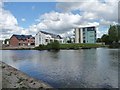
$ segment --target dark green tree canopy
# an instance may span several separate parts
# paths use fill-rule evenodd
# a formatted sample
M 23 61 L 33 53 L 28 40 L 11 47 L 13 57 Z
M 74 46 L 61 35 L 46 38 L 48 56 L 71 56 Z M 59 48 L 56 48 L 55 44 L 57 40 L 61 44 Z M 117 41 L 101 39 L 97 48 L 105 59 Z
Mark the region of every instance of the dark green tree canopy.
M 96 42 L 102 42 L 101 38 L 97 38 Z
M 120 25 L 117 25 L 118 35 L 118 41 L 120 41 Z
M 109 42 L 109 35 L 105 34 L 101 37 L 101 41 L 104 42 L 106 43 L 104 44 L 108 44 Z
M 58 41 L 57 40 L 53 40 L 55 41 L 47 44 L 47 48 L 50 50 L 59 50 L 60 49 L 60 45 Z
M 108 29 L 109 40 L 112 42 L 116 42 L 118 37 L 118 32 L 116 31 L 118 31 L 116 26 L 114 25 L 115 26 L 110 26 L 109 31 Z
M 108 31 L 108 35 L 106 34 L 105 34 L 101 37 L 101 41 L 104 42 L 106 43 L 104 44 L 109 44 L 116 43 L 120 42 L 120 25 L 110 25 L 110 27 Z

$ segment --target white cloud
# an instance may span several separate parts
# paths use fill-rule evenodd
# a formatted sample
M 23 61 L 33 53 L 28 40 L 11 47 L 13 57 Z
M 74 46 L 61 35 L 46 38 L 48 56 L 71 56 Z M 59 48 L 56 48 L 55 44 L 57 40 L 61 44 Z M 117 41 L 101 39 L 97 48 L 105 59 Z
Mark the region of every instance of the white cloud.
M 108 34 L 107 30 L 101 30 L 100 26 L 98 29 L 97 27 L 97 37 L 100 38 L 102 38 L 100 37 L 104 34 Z
M 117 22 L 118 18 L 117 19 L 118 13 L 118 7 L 117 2 L 118 0 L 106 2 L 108 0 L 104 0 L 104 3 L 99 0 L 86 0 L 83 2 L 84 1 L 75 0 L 69 0 L 69 2 L 67 2 L 57 3 L 56 7 L 63 10 L 63 12 L 57 12 L 51 11 L 53 12 L 46 13 L 40 16 L 37 20 L 37 24 L 29 26 L 28 30 L 18 26 L 18 23 L 16 18 L 12 13 L 7 10 L 4 10 L 2 7 L 2 3 L 0 3 L 0 28 L 2 31 L 2 35 L 0 35 L 0 39 L 4 38 L 8 38 L 13 34 L 30 34 L 35 35 L 39 30 L 43 30 L 49 32 L 59 34 L 63 36 L 66 36 L 73 35 L 73 28 L 82 25 L 94 25 L 99 26 L 97 25 L 104 26 L 109 26 L 110 24 L 114 24 Z M 107 30 L 101 30 L 99 27 L 97 31 L 98 32 L 98 36 L 99 38 L 102 34 L 107 32 Z M 24 18 L 22 18 L 21 21 L 26 21 L 26 19 Z M 73 14 L 73 11 L 75 11 L 79 14 Z M 33 6 L 32 9 L 33 11 L 35 8 L 35 6 Z M 61 1 L 59 0 L 58 0 L 56 1 Z M 71 4 L 70 1 L 72 2 Z
M 77 23 L 79 25 L 81 20 L 81 16 L 77 14 L 73 15 L 75 14 L 69 13 L 63 13 L 53 12 L 49 12 L 51 13 L 47 13 L 41 16 L 40 15 L 39 21 L 40 21 L 36 26 L 37 29 L 41 30 L 45 30 L 51 32 L 59 34 L 58 33 L 60 34 L 68 31 L 69 31 L 74 28 Z
M 18 29 L 17 26 L 18 24 L 16 18 L 8 11 L 2 9 L 0 13 L 0 28 L 2 31 L 1 30 L 2 36 L 1 34 L 2 38 L 1 36 L 0 39 L 4 38 L 8 36 L 8 33 L 10 35 L 13 31 L 15 28 L 17 30 Z
M 57 2 L 83 2 L 83 0 L 56 0 Z M 86 1 L 93 1 L 93 0 L 84 0 L 86 2 Z M 95 0 L 94 0 L 95 1 Z
M 89 20 L 95 20 L 99 17 L 94 13 L 90 12 L 84 12 L 83 17 L 84 19 Z
M 97 35 L 98 33 L 97 37 L 101 37 L 103 35 L 101 34 L 107 33 L 107 28 L 106 29 L 106 31 L 104 28 L 104 30 L 100 28 L 100 27 L 109 27 L 110 24 L 117 24 L 118 20 L 118 1 L 120 0 L 110 0 L 112 1 L 106 0 L 83 0 L 85 1 L 79 0 L 69 0 L 71 1 L 64 0 L 64 2 L 61 2 L 61 0 L 56 0 L 60 3 L 57 3 L 56 7 L 59 9 L 60 9 L 64 12 L 77 12 L 81 15 L 82 19 L 81 18 L 82 25 L 87 25 L 87 24 L 91 25 L 95 25 L 99 26 L 97 25 L 101 26 L 98 28 L 97 33 L 98 31 Z
M 3 5 L 3 2 L 2 4 L 3 0 L 0 0 L 0 7 L 4 6 Z
M 24 18 L 22 18 L 21 21 L 25 22 L 27 20 Z
M 63 37 L 73 36 L 74 34 L 74 29 L 71 29 L 71 30 L 61 34 L 59 34 Z
M 0 11 L 1 15 L 0 13 L 0 28 L 7 28 L 10 27 L 10 28 L 14 26 L 18 25 L 16 18 L 8 11 L 4 10 L 3 9 L 1 13 Z M 5 27 L 5 26 L 6 26 L 7 27 Z
M 0 30 L 1 35 L 0 36 L 0 40 L 3 39 L 10 38 L 11 35 L 16 34 L 25 34 L 26 33 L 27 35 L 27 31 L 26 31 L 21 27 L 18 26 L 18 22 L 16 18 L 15 19 L 15 15 L 14 17 L 13 14 L 7 10 L 5 10 L 4 11 L 3 6 L 1 6 L 2 5 L 4 4 L 1 2 L 0 3 Z
M 100 0 L 87 0 L 83 2 L 72 2 L 58 3 L 56 7 L 65 11 L 70 11 L 68 12 L 72 11 L 76 11 L 76 10 L 80 11 L 80 15 L 82 10 L 82 16 L 83 14 L 85 18 L 94 19 L 94 18 L 101 19 L 106 19 L 106 20 L 111 22 L 116 21 L 117 23 L 118 17 L 117 19 L 118 15 L 118 0 L 114 0 L 113 2 L 113 0 L 108 2 L 105 0 L 103 3 L 103 0 L 102 1 Z
M 31 30 L 29 31 L 34 33 L 39 32 L 37 31 L 41 30 L 54 33 L 59 34 L 63 36 L 69 36 L 74 34 L 73 31 L 75 27 L 79 27 L 81 25 L 86 25 L 99 26 L 99 23 L 97 22 L 92 22 L 84 21 L 86 17 L 82 16 L 78 14 L 66 13 L 50 12 L 51 13 L 46 13 L 39 17 L 41 18 L 37 19 L 37 20 L 39 23 L 35 25 L 32 25 L 29 30 Z M 88 16 L 89 17 L 93 16 L 92 15 L 91 12 Z M 95 18 L 95 15 L 94 16 Z

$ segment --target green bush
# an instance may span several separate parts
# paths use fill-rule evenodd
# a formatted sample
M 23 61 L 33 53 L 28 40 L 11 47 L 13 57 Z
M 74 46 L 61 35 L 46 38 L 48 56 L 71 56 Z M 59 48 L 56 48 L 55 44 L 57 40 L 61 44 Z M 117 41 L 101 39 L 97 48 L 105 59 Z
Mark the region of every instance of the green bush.
M 46 46 L 44 45 L 38 45 L 40 46 L 34 48 L 37 50 L 45 50 L 46 48 Z
M 120 48 L 120 44 L 118 43 L 114 43 L 110 45 L 109 44 L 109 48 Z
M 46 45 L 40 45 L 37 47 L 34 48 L 37 50 L 59 50 L 60 49 L 60 45 L 58 41 L 56 40 L 53 42 L 51 42 Z
M 47 44 L 47 49 L 50 50 L 59 50 L 60 49 L 60 45 L 58 41 L 56 39 L 55 41 Z
M 102 47 L 105 45 L 99 44 L 83 44 L 77 43 L 79 44 L 74 43 L 66 44 L 58 44 L 60 43 L 56 40 L 53 42 L 49 43 L 46 45 L 39 45 L 39 47 L 34 48 L 37 50 L 53 50 L 66 49 L 72 49 L 76 50 L 82 48 L 93 48 Z

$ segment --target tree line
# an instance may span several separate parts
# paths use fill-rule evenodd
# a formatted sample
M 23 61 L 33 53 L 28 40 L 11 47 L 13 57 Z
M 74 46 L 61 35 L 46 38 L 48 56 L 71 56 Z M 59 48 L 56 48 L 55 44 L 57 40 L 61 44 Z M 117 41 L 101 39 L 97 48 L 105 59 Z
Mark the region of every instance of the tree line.
M 107 45 L 119 44 L 120 42 L 120 25 L 110 25 L 110 27 L 108 31 L 108 34 L 103 34 L 102 37 L 97 39 L 97 42 L 104 42 L 106 46 Z

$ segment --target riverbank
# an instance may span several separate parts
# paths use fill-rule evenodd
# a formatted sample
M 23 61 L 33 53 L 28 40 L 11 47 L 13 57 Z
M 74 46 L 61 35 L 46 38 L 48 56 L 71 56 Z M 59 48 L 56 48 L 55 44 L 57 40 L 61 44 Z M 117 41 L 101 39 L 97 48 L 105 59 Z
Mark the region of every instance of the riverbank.
M 79 44 L 75 43 L 70 43 L 68 44 L 59 44 L 57 47 L 58 50 L 73 50 L 86 49 L 97 48 L 104 47 L 108 47 L 108 46 L 101 44 L 83 44 L 77 43 Z M 40 45 L 40 46 L 33 48 L 36 50 L 49 50 L 51 46 L 47 45 Z M 55 47 L 57 46 L 52 46 Z
M 105 45 L 99 44 L 81 44 L 77 43 L 79 44 L 75 43 L 71 43 L 73 44 L 62 44 L 60 45 L 60 49 L 88 49 L 93 48 L 106 47 Z
M 71 43 L 67 44 L 59 44 L 59 48 L 57 49 L 62 50 L 72 50 L 85 49 L 97 48 L 104 47 L 109 47 L 107 45 L 99 44 L 81 44 L 77 43 L 79 44 L 74 43 Z M 33 48 L 27 47 L 28 48 L 24 47 L 2 47 L 1 50 L 50 50 L 48 49 L 52 46 L 48 45 L 41 45 L 38 47 L 31 47 Z
M 4 46 L 0 47 L 0 50 L 33 50 L 35 46 L 20 46 L 16 47 L 6 46 L 2 45 Z
M 44 82 L 40 81 L 35 79 L 20 71 L 4 63 L 0 61 L 0 69 L 2 69 L 2 88 L 37 88 L 47 90 L 50 88 L 52 88 L 52 87 Z

